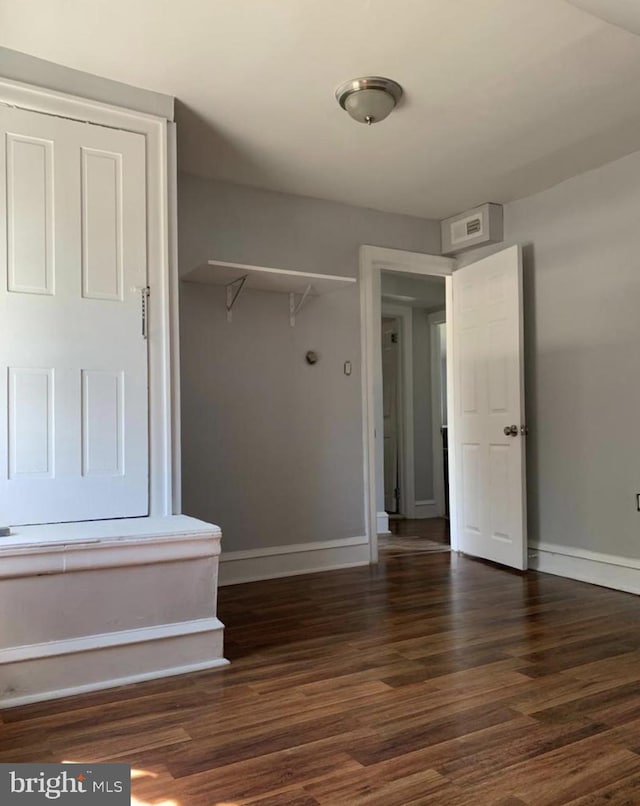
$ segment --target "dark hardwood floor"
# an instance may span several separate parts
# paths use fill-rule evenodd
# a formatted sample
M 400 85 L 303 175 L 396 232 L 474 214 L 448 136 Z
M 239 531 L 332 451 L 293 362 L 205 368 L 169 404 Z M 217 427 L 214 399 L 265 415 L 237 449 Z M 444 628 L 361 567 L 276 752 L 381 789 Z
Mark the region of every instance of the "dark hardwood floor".
M 293 806 L 410 806 L 414 804 L 477 806 L 640 804 L 640 601 L 637 597 L 533 572 L 523 575 L 448 553 L 382 553 L 381 565 L 225 588 L 220 591 L 220 615 L 227 625 L 228 669 L 165 680 L 1 712 L 0 761 L 126 761 L 135 767 L 134 791 L 138 804 Z
M 413 539 L 417 541 L 422 540 L 428 540 L 446 545 L 450 544 L 449 529 L 449 521 L 444 518 L 409 519 L 405 518 L 390 518 L 389 523 L 389 527 L 393 537 L 399 537 Z
M 386 552 L 429 551 L 448 551 L 450 543 L 449 528 L 449 521 L 444 518 L 416 519 L 390 518 L 389 523 L 391 535 L 380 535 L 378 539 L 379 549 Z

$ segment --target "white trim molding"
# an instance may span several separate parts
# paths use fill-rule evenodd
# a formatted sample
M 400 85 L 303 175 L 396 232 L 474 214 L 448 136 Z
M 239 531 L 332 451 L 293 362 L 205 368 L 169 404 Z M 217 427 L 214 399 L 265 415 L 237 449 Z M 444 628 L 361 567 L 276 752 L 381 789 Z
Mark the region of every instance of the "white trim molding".
M 391 534 L 389 526 L 389 516 L 386 511 L 381 512 L 377 512 L 377 516 L 376 520 L 377 524 L 377 532 L 378 536 L 383 535 L 387 535 Z
M 447 290 L 447 317 L 449 321 L 452 301 L 451 276 L 456 262 L 452 258 L 364 245 L 360 247 L 359 260 L 361 323 L 363 424 L 363 462 L 365 522 L 371 562 L 377 562 L 378 557 L 377 534 L 377 516 L 384 508 L 383 471 L 382 453 L 377 446 L 382 444 L 382 414 L 381 409 L 382 369 L 380 329 L 381 325 L 381 300 L 380 275 L 382 270 L 445 277 Z M 456 537 L 452 536 L 452 549 Z
M 415 501 L 414 508 L 414 513 L 413 517 L 417 519 L 422 519 L 435 518 L 441 516 L 436 500 L 431 499 L 429 500 L 425 500 Z
M 224 625 L 216 618 L 205 618 L 188 622 L 181 622 L 73 638 L 0 650 L 0 674 L 4 683 L 0 686 L 0 708 L 7 708 L 170 676 L 226 666 L 228 662 L 222 655 Z M 112 669 L 118 669 L 118 677 L 112 677 Z
M 444 516 L 446 510 L 445 503 L 445 490 L 442 423 L 443 380 L 446 387 L 446 377 L 442 378 L 442 345 L 439 326 L 446 323 L 446 313 L 444 310 L 430 314 L 428 318 L 430 333 L 430 363 L 432 427 L 433 481 L 434 502 L 429 502 L 435 504 L 435 514 L 427 517 Z M 449 364 L 447 359 L 447 369 Z
M 216 618 L 205 618 L 186 622 L 165 624 L 88 636 L 83 636 L 37 644 L 0 649 L 0 666 L 23 661 L 81 653 L 103 648 L 136 644 L 195 634 L 217 632 L 223 629 L 222 623 Z
M 219 585 L 223 586 L 255 581 L 361 566 L 369 563 L 368 539 L 364 536 L 332 540 L 288 545 L 241 551 L 223 552 L 220 557 Z
M 545 542 L 529 542 L 529 568 L 535 570 L 634 594 L 640 594 L 640 560 Z
M 448 453 L 449 499 L 449 521 L 450 547 L 452 552 L 460 550 L 460 546 L 457 515 L 457 490 L 455 481 L 457 470 L 457 458 L 455 448 L 457 432 L 456 415 L 456 386 L 454 382 L 455 350 L 453 313 L 454 309 L 453 294 L 453 277 L 448 277 L 446 283 L 446 308 L 445 312 L 446 322 L 445 327 L 448 369 L 446 378 L 447 394 L 447 419 Z

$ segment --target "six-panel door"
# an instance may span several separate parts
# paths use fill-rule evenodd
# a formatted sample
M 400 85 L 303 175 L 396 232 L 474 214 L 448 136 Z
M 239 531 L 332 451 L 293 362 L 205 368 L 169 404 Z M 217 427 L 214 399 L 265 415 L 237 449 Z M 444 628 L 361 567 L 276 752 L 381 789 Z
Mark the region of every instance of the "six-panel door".
M 0 221 L 7 222 L 0 232 L 0 523 L 13 525 L 148 515 L 148 426 L 147 347 L 141 329 L 141 293 L 147 282 L 145 140 L 142 135 L 0 106 L 0 125 L 3 141 L 0 157 Z
M 522 271 L 520 247 L 513 246 L 453 272 L 454 390 L 455 417 L 456 513 L 459 547 L 463 552 L 521 569 L 526 568 L 525 460 L 522 312 Z

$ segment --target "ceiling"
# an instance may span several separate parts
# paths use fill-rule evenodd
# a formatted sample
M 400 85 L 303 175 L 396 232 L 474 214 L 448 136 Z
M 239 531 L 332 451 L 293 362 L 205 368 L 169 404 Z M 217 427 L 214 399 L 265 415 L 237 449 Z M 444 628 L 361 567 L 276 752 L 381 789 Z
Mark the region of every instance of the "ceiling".
M 637 0 L 567 0 L 572 4 L 622 28 L 633 33 L 640 34 L 640 5 Z
M 442 218 L 486 201 L 508 202 L 640 148 L 640 38 L 561 0 L 247 0 L 0 0 L 0 44 L 72 67 L 176 96 L 181 169 L 195 174 L 400 213 Z M 334 100 L 333 89 L 344 80 L 366 74 L 386 75 L 402 83 L 407 96 L 388 119 L 370 128 L 352 121 Z

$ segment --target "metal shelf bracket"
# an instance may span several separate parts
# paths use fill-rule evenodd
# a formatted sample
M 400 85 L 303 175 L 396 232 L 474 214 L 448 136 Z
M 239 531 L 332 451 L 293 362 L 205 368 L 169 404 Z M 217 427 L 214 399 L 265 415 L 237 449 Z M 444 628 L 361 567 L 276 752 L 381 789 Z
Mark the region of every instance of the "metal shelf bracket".
M 289 318 L 291 327 L 295 327 L 295 321 L 297 314 L 301 311 L 309 296 L 313 287 L 310 283 L 300 297 L 299 301 L 296 304 L 296 294 L 292 292 L 289 295 Z
M 240 295 L 243 289 L 248 276 L 247 274 L 226 285 L 226 301 L 227 321 L 232 322 L 232 310 Z

